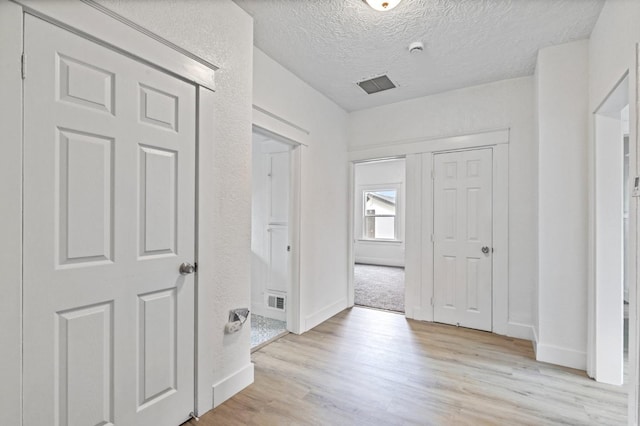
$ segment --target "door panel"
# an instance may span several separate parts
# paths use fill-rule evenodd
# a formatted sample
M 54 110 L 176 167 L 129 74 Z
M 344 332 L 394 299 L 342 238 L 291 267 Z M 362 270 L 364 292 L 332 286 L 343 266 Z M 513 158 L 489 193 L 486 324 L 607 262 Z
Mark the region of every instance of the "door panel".
M 182 262 L 194 262 L 195 172 L 195 87 L 27 14 L 25 21 L 25 53 L 29 60 L 29 71 L 24 83 L 25 136 L 24 151 L 24 425 L 177 425 L 186 419 L 194 404 L 194 276 L 181 276 L 177 270 Z
M 269 224 L 278 224 L 285 225 L 288 223 L 289 209 L 289 170 L 290 154 L 288 150 L 283 152 L 267 154 L 270 162 L 269 185 L 269 216 L 268 220 Z
M 288 243 L 288 226 L 272 226 L 268 229 L 269 251 L 269 264 L 267 284 L 267 291 L 274 291 L 286 293 L 287 289 L 289 265 L 289 253 L 287 249 Z
M 267 230 L 268 248 L 268 275 L 266 285 L 267 292 L 275 291 L 286 294 L 288 286 L 289 260 L 289 236 L 288 219 L 289 215 L 290 165 L 290 151 L 267 153 L 267 159 L 269 163 L 268 208 L 268 226 Z
M 138 367 L 139 381 L 139 393 L 138 408 L 143 408 L 151 404 L 156 400 L 177 390 L 176 375 L 177 370 L 176 359 L 177 348 L 176 335 L 178 324 L 176 323 L 177 293 L 175 288 L 168 289 L 138 296 L 138 331 L 139 363 Z
M 492 232 L 492 149 L 480 149 L 475 150 L 434 155 L 434 321 L 491 331 L 492 326 L 492 264 L 491 260 Z M 483 247 L 489 247 L 489 253 L 482 253 Z
M 57 152 L 54 159 L 57 168 L 55 193 L 60 195 L 57 200 L 56 212 L 59 218 L 56 228 L 56 236 L 59 243 L 59 265 L 80 264 L 89 265 L 94 263 L 112 260 L 113 223 L 112 198 L 113 191 L 112 180 L 114 172 L 113 152 L 114 142 L 113 138 L 67 130 L 57 129 Z
M 177 241 L 176 234 L 176 223 L 178 207 L 176 196 L 176 184 L 177 152 L 165 150 L 147 146 L 139 146 L 140 163 L 139 167 L 140 175 L 139 179 L 140 185 L 139 195 L 140 199 L 140 239 L 139 243 L 140 251 L 140 256 L 152 256 L 162 254 L 175 254 Z
M 59 338 L 59 350 L 56 368 L 59 377 L 58 390 L 58 410 L 61 425 L 108 424 L 114 421 L 113 413 L 114 409 L 113 392 L 114 379 L 113 356 L 113 303 L 106 303 L 87 307 L 81 307 L 58 313 L 56 319 Z

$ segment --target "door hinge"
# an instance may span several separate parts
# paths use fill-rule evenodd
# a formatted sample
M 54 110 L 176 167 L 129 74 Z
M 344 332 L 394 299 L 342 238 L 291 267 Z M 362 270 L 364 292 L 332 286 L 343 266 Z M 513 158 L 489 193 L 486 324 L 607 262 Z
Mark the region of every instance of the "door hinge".
M 637 175 L 634 179 L 634 183 L 631 197 L 640 197 L 640 177 L 638 176 Z
M 21 56 L 21 78 L 24 80 L 26 77 L 26 56 L 24 52 L 23 52 Z
M 433 299 L 433 297 L 431 297 L 430 300 L 430 306 L 434 306 Z

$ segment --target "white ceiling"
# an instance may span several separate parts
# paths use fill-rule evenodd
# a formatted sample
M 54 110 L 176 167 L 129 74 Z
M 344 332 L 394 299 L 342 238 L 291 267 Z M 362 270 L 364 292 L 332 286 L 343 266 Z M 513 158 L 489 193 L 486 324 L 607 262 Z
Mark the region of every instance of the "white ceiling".
M 374 11 L 361 0 L 234 0 L 255 19 L 255 45 L 299 77 L 348 111 L 372 107 L 468 86 L 534 74 L 537 49 L 589 37 L 603 4 L 603 0 L 403 0 L 395 9 L 385 12 Z M 371 95 L 367 94 L 354 83 L 385 73 L 399 88 Z M 421 53 L 409 54 L 408 44 L 418 40 L 424 42 L 425 50 Z

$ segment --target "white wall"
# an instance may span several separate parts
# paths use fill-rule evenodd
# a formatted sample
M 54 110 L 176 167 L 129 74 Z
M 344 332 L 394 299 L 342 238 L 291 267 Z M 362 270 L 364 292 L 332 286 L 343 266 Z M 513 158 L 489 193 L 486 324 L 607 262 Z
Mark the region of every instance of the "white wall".
M 162 1 L 152 2 L 130 2 L 115 0 L 99 0 L 100 3 L 140 25 L 220 67 L 216 73 L 215 114 L 210 118 L 215 134 L 213 141 L 201 141 L 200 154 L 198 263 L 199 329 L 198 359 L 207 367 L 199 371 L 199 410 L 203 412 L 217 404 L 252 381 L 250 358 L 250 329 L 246 326 L 241 332 L 231 335 L 224 335 L 224 328 L 230 309 L 250 306 L 250 231 L 251 171 L 252 19 L 231 0 L 194 0 L 186 2 Z
M 253 103 L 261 111 L 267 111 L 273 126 L 270 130 L 303 143 L 301 157 L 300 303 L 301 315 L 301 331 L 307 331 L 347 307 L 348 229 L 349 206 L 348 169 L 346 146 L 346 131 L 347 113 L 259 50 L 254 48 L 254 90 Z
M 350 150 L 361 150 L 366 148 L 435 138 L 477 133 L 489 130 L 510 129 L 509 159 L 509 334 L 532 339 L 532 299 L 534 295 L 536 269 L 535 258 L 537 250 L 535 196 L 537 184 L 537 173 L 534 158 L 536 154 L 533 117 L 533 103 L 534 81 L 532 77 L 525 77 L 476 86 L 351 113 L 349 127 Z
M 536 359 L 582 369 L 586 369 L 587 319 L 587 231 L 588 205 L 587 201 L 588 79 L 588 40 L 571 43 L 539 50 L 537 66 L 538 86 L 538 130 L 539 138 L 538 151 L 539 173 L 538 196 L 538 225 L 539 235 L 538 248 L 539 270 L 538 304 L 539 326 Z
M 361 163 L 355 165 L 355 176 L 354 217 L 354 246 L 356 263 L 360 263 L 403 267 L 405 263 L 405 229 L 404 225 L 405 207 L 405 184 L 406 176 L 404 159 L 391 160 Z M 362 216 L 363 209 L 362 190 L 369 188 L 373 185 L 377 186 L 390 184 L 399 186 L 396 215 L 396 223 L 397 241 L 393 242 L 381 241 L 367 241 L 362 238 L 363 223 Z
M 604 6 L 590 38 L 589 47 L 589 123 L 590 163 L 591 167 L 590 186 L 594 188 L 595 150 L 594 118 L 593 113 L 628 70 L 629 74 L 629 99 L 633 100 L 630 104 L 630 176 L 638 175 L 637 161 L 638 151 L 636 147 L 637 93 L 637 76 L 635 67 L 636 55 L 636 43 L 640 42 L 640 2 L 633 0 L 608 0 Z M 635 384 L 630 389 L 629 419 L 631 424 L 637 424 L 638 415 L 637 411 L 638 388 L 638 338 L 632 332 L 637 320 L 636 312 L 631 308 L 629 317 L 630 329 L 629 356 L 630 361 L 630 381 Z M 593 299 L 593 282 L 596 272 L 590 268 L 591 302 L 589 306 L 593 313 L 595 306 Z M 637 199 L 632 199 L 630 218 L 637 217 Z M 637 299 L 636 285 L 630 284 L 630 299 Z M 637 223 L 630 219 L 630 235 L 636 235 Z M 595 248 L 591 243 L 589 257 L 592 265 Z M 590 236 L 593 243 L 593 214 L 590 221 Z M 637 259 L 637 253 L 632 248 L 629 259 Z M 638 274 L 634 271 L 630 271 L 630 279 L 636 280 Z M 595 211 L 595 206 L 591 204 L 591 211 Z

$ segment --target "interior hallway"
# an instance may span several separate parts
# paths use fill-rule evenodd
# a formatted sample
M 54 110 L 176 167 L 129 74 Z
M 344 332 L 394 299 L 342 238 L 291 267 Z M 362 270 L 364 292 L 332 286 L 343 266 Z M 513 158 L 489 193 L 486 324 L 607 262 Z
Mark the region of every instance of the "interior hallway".
M 625 388 L 601 384 L 587 378 L 584 372 L 534 361 L 530 342 L 452 326 L 408 320 L 392 313 L 355 307 L 344 311 L 303 335 L 290 334 L 254 353 L 255 383 L 196 422 L 186 423 L 193 426 L 310 424 L 325 425 L 365 425 L 534 424 L 570 424 L 626 424 L 627 396 Z

